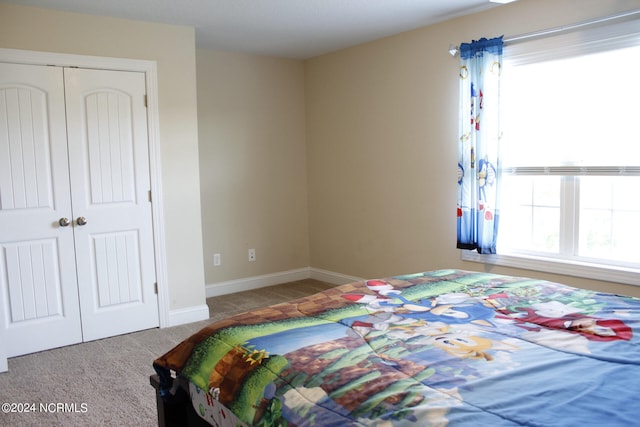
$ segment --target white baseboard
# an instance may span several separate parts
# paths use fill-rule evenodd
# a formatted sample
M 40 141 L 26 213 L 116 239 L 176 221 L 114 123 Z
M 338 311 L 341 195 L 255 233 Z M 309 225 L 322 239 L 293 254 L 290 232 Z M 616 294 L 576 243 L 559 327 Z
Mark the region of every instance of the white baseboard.
M 365 280 L 365 279 L 357 277 L 315 268 L 311 268 L 311 273 L 310 278 L 326 282 L 337 285 L 340 285 L 360 281 Z
M 265 287 L 296 280 L 302 280 L 310 277 L 310 268 L 303 268 L 301 269 L 293 270 L 239 279 L 211 284 L 206 285 L 206 296 L 207 298 Z
M 299 269 L 239 279 L 211 284 L 206 285 L 206 297 L 208 298 L 233 293 L 251 290 L 283 283 L 310 278 L 323 281 L 337 285 L 363 280 L 356 277 L 314 268 L 308 267 Z
M 201 305 L 195 306 L 179 309 L 169 311 L 169 322 L 168 327 L 195 322 L 208 319 L 209 317 L 209 310 L 208 305 L 205 304 Z
M 315 268 L 308 267 L 299 269 L 233 280 L 206 285 L 206 298 L 267 287 L 283 283 L 310 278 L 338 285 L 365 280 L 357 277 Z M 175 326 L 194 322 L 204 320 L 209 318 L 209 307 L 205 304 L 169 311 L 169 317 L 168 326 Z M 2 361 L 0 358 L 0 372 L 2 372 Z

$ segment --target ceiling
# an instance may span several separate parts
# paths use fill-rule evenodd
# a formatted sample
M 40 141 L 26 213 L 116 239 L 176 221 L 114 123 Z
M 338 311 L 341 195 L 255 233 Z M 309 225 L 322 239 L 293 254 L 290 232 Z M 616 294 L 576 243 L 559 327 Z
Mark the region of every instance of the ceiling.
M 304 59 L 432 24 L 498 6 L 489 0 L 0 0 L 5 2 L 38 7 L 170 24 L 191 26 L 195 28 L 197 47 L 218 50 L 234 51 L 279 57 Z

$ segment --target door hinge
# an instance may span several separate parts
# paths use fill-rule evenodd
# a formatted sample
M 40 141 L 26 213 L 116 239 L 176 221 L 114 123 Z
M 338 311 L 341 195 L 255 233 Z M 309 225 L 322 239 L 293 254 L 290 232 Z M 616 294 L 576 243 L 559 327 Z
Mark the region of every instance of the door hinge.
M 147 108 L 148 106 L 148 99 L 146 93 L 143 97 L 143 99 L 144 107 Z
M 157 294 L 158 294 L 158 285 L 156 281 L 154 284 L 154 293 Z
M 148 192 L 148 199 L 151 204 L 152 202 L 152 193 L 150 189 Z

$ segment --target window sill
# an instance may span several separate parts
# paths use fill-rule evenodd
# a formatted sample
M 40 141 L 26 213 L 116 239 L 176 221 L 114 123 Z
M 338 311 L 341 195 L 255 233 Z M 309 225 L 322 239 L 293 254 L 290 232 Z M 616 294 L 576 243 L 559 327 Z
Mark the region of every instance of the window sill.
M 503 266 L 571 276 L 579 278 L 601 280 L 601 281 L 625 284 L 629 285 L 640 286 L 640 269 L 606 266 L 595 264 L 571 262 L 548 258 L 519 255 L 479 254 L 474 251 L 467 251 L 463 250 L 461 253 L 461 260 Z

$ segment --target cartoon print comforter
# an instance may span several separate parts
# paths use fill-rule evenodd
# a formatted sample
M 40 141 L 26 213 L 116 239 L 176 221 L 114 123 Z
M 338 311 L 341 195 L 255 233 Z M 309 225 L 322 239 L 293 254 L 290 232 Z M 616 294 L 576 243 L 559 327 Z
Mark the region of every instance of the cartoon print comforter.
M 362 282 L 336 287 L 312 296 L 246 313 L 212 324 L 187 339 L 153 363 L 158 372 L 165 375 L 170 369 L 187 379 L 198 392 L 222 404 L 249 426 L 349 426 L 353 425 L 402 426 L 640 426 L 640 299 L 588 291 L 540 280 L 454 270 L 442 270 Z

